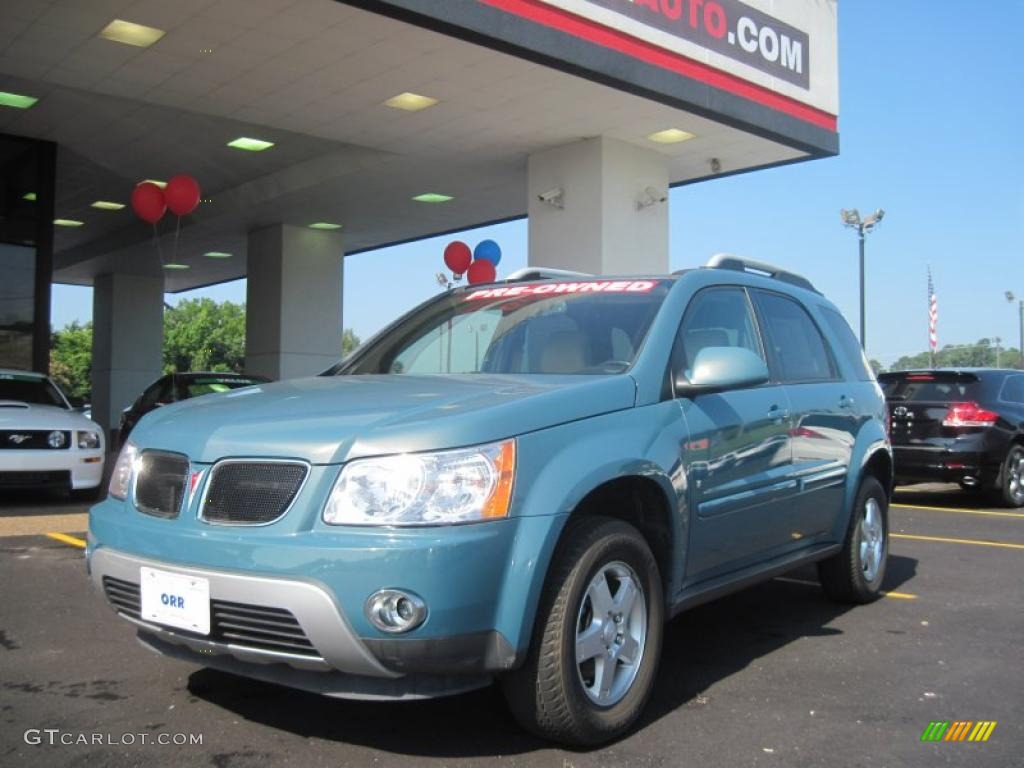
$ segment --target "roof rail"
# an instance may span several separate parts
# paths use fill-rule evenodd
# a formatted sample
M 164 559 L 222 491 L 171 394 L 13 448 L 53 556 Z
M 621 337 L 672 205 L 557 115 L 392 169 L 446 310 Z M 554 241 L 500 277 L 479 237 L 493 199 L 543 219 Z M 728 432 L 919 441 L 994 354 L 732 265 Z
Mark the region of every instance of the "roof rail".
M 820 294 L 810 281 L 801 275 L 787 271 L 774 265 L 724 253 L 719 253 L 712 256 L 706 264 L 706 268 L 726 269 L 757 274 L 782 281 Z
M 509 275 L 505 280 L 507 282 L 515 282 L 539 280 L 572 278 L 595 277 L 592 273 L 587 273 L 543 267 L 525 267 Z

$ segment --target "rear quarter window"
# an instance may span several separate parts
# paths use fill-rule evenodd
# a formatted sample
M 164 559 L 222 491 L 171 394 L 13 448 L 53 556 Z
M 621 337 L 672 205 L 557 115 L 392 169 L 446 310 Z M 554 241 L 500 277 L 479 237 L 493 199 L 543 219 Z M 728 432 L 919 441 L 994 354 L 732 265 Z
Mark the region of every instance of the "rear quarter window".
M 857 378 L 863 381 L 869 381 L 875 378 L 874 374 L 864 354 L 861 346 L 846 320 L 838 311 L 826 306 L 819 306 L 822 316 L 838 344 L 838 353 L 850 370 L 854 371 Z
M 1024 375 L 1013 375 L 1007 377 L 1003 383 L 999 399 L 1004 402 L 1019 404 L 1024 404 Z

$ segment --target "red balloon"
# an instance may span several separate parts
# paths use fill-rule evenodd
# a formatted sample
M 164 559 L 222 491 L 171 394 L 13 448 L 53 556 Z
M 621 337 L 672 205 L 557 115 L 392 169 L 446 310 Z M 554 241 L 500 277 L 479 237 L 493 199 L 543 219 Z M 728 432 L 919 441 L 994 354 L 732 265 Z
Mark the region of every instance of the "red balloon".
M 475 261 L 469 266 L 467 276 L 469 284 L 490 283 L 496 281 L 496 269 L 494 263 L 488 260 L 480 259 Z
M 186 174 L 179 174 L 170 179 L 164 192 L 168 208 L 178 216 L 183 216 L 192 212 L 198 205 L 201 194 L 200 187 L 194 178 Z
M 466 272 L 470 267 L 472 259 L 472 253 L 469 247 L 466 243 L 459 241 L 454 241 L 445 248 L 444 255 L 444 262 L 453 273 L 460 275 Z
M 155 184 L 148 182 L 137 184 L 131 195 L 131 205 L 136 214 L 143 220 L 152 224 L 156 224 L 166 212 L 167 206 L 163 190 Z

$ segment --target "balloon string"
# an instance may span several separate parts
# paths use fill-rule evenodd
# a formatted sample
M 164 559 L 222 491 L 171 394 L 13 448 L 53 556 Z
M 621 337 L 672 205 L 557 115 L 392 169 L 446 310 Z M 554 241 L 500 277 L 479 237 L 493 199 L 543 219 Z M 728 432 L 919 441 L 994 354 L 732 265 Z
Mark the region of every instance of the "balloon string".
M 181 218 L 182 217 L 178 216 L 176 225 L 174 245 L 173 252 L 173 259 L 174 263 L 177 263 L 178 244 L 180 235 L 180 228 Z
M 158 235 L 157 226 L 157 222 L 152 222 L 153 230 L 153 236 L 154 244 L 160 265 L 163 271 L 163 262 L 161 249 L 160 242 Z

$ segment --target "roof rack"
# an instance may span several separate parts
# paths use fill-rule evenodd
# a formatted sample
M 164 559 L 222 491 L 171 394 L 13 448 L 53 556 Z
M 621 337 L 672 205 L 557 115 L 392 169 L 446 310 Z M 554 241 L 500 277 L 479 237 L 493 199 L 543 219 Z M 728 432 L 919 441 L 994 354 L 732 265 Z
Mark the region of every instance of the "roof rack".
M 507 282 L 516 282 L 538 280 L 595 277 L 590 273 L 580 272 L 542 267 L 526 267 L 511 274 L 504 280 Z
M 770 264 L 740 257 L 730 254 L 720 253 L 712 256 L 704 267 L 709 268 L 726 269 L 757 274 L 782 281 L 814 292 L 820 293 L 807 278 L 800 275 Z

